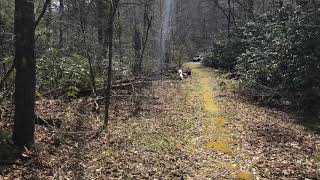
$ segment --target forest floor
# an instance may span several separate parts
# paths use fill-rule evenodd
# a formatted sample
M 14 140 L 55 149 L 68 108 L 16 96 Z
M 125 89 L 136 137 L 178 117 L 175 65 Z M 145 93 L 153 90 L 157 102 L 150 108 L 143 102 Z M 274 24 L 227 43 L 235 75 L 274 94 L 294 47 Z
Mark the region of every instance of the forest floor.
M 187 64 L 192 70 L 192 77 L 184 81 L 168 80 L 154 83 L 153 88 L 144 92 L 149 98 L 143 99 L 139 114 L 133 116 L 131 112 L 134 106 L 128 99 L 114 99 L 111 120 L 107 130 L 96 133 L 101 126 L 102 116 L 91 112 L 92 98 L 83 98 L 70 101 L 41 99 L 37 102 L 39 115 L 46 117 L 58 118 L 66 120 L 60 129 L 40 126 L 36 126 L 36 144 L 34 150 L 25 152 L 22 159 L 9 159 L 13 151 L 4 152 L 4 146 L 0 147 L 0 158 L 6 156 L 7 160 L 0 163 L 0 179 L 159 179 L 240 179 L 244 180 L 259 179 L 320 179 L 320 135 L 310 131 L 298 123 L 293 115 L 257 105 L 242 98 L 233 91 L 234 82 L 226 79 L 221 74 L 198 64 Z M 10 129 L 9 120 L 0 124 L 3 129 Z M 5 137 L 8 132 L 3 131 L 1 136 Z

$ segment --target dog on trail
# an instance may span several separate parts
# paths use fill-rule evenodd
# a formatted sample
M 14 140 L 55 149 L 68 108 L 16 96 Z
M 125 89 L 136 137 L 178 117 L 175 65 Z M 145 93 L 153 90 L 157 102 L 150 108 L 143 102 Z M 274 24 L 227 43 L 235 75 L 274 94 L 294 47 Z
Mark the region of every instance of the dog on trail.
M 182 69 L 179 69 L 178 72 L 179 79 L 182 80 L 184 79 L 184 77 Z
M 192 72 L 191 74 L 191 69 L 187 68 L 180 68 L 178 71 L 178 76 L 180 80 L 184 80 L 185 79 L 189 76 L 191 76 Z

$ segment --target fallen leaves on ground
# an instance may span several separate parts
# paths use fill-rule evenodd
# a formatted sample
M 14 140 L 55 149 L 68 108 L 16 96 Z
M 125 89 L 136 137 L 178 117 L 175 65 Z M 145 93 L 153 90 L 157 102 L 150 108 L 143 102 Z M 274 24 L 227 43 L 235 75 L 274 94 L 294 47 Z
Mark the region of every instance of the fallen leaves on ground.
M 147 179 L 295 179 L 320 179 L 320 155 L 319 151 L 320 137 L 297 123 L 294 117 L 286 113 L 253 104 L 236 95 L 224 87 L 223 92 L 219 87 L 219 81 L 225 80 L 215 72 L 206 70 L 212 78 L 199 80 L 198 77 L 203 75 L 196 72 L 192 78 L 185 81 L 168 80 L 154 83 L 151 90 L 147 90 L 142 93 L 148 97 L 142 100 L 140 111 L 136 116 L 131 115 L 135 108 L 133 96 L 126 96 L 122 98 L 113 100 L 111 119 L 108 129 L 102 129 L 103 115 L 92 111 L 92 98 L 82 98 L 74 100 L 56 99 L 40 99 L 37 103 L 37 111 L 40 117 L 64 120 L 61 129 L 52 127 L 36 126 L 36 143 L 33 149 L 26 151 L 25 158 L 10 159 L 10 163 L 0 164 L 0 179 Z M 10 130 L 12 123 L 8 125 L 12 116 L 6 115 L 5 123 L 1 124 L 6 130 Z M 213 87 L 200 90 L 203 83 Z M 205 70 L 199 67 L 199 71 Z

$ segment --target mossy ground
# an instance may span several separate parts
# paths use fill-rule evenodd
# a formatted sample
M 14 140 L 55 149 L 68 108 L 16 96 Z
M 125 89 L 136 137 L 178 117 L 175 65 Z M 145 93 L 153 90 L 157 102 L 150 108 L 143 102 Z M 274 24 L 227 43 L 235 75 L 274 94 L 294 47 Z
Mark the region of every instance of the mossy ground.
M 243 171 L 239 173 L 238 172 L 237 179 L 242 180 L 253 180 L 254 179 L 254 175 L 250 172 Z
M 205 117 L 202 122 L 203 132 L 202 130 L 202 135 L 207 142 L 203 145 L 207 151 L 212 151 L 216 154 L 213 156 L 221 156 L 215 159 L 222 159 L 216 162 L 216 164 L 226 171 L 224 178 L 229 179 L 236 179 L 238 176 L 242 178 L 244 175 L 241 170 L 242 169 L 241 164 L 231 163 L 237 161 L 237 159 L 232 159 L 234 158 L 233 154 L 237 149 L 240 145 L 238 140 L 236 139 L 237 129 L 233 128 L 232 123 L 234 123 L 227 116 L 233 113 L 224 112 L 223 103 L 219 102 L 216 96 L 219 92 L 219 84 L 217 76 L 213 71 L 198 64 L 188 64 L 187 66 L 191 68 L 193 73 L 193 79 L 190 81 L 192 92 L 197 91 L 198 93 L 198 101 L 200 101 L 202 106 L 202 112 Z M 224 158 L 228 159 L 228 161 L 221 160 Z M 190 95 L 194 97 L 194 94 Z M 254 175 L 251 173 L 252 177 Z

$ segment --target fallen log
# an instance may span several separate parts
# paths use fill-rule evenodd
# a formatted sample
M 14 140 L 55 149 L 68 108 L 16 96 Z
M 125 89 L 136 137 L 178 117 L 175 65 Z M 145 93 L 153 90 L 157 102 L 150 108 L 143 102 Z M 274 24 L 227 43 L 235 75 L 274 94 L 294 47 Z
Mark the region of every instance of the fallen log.
M 139 87 L 151 85 L 149 81 L 138 81 L 136 82 L 132 82 L 120 84 L 112 85 L 112 90 L 125 90 L 132 91 L 134 88 Z M 82 90 L 79 92 L 79 96 L 81 97 L 86 96 L 90 96 L 92 94 L 92 90 L 90 89 L 86 89 L 88 90 Z M 96 95 L 104 95 L 106 89 L 103 87 L 104 88 L 100 88 L 96 89 Z
M 151 83 L 151 81 L 145 78 L 133 78 L 131 79 L 126 79 L 114 81 L 112 86 L 112 90 L 128 90 L 132 91 L 132 89 L 136 87 L 149 86 Z M 59 96 L 57 97 L 62 96 L 66 93 L 67 89 L 63 88 L 59 88 L 57 89 L 51 90 L 40 95 L 45 96 L 55 96 L 53 97 Z M 81 97 L 88 96 L 92 95 L 92 89 L 83 89 L 85 90 L 80 90 L 79 95 Z M 105 88 L 103 87 L 101 88 L 97 88 L 95 94 L 98 95 L 104 95 L 105 91 Z
M 35 119 L 35 124 L 42 126 L 49 127 L 60 128 L 62 124 L 62 120 L 61 119 L 57 119 L 53 118 L 46 119 L 37 115 Z

